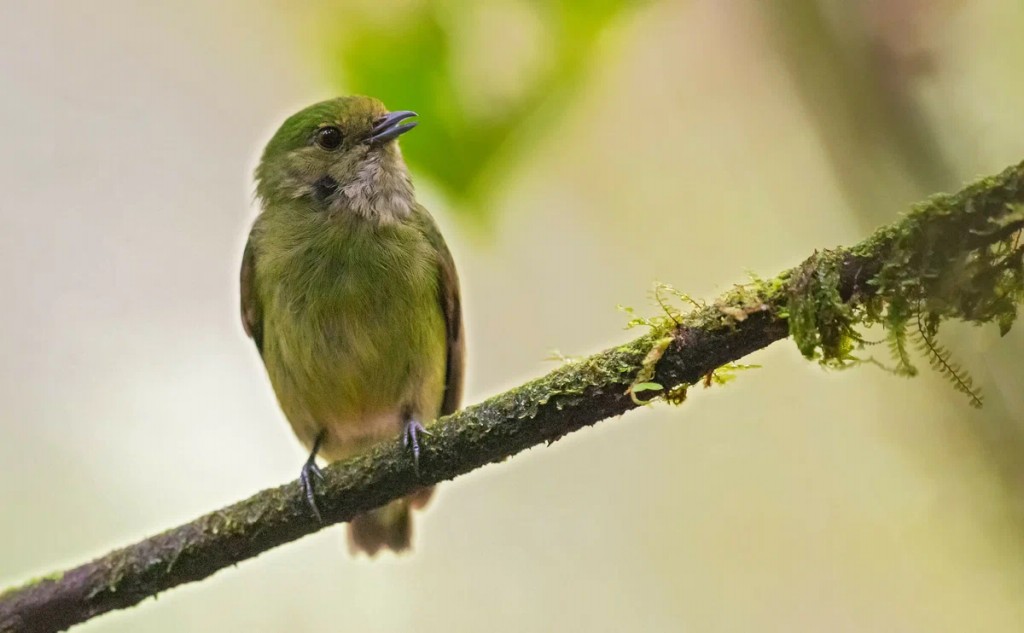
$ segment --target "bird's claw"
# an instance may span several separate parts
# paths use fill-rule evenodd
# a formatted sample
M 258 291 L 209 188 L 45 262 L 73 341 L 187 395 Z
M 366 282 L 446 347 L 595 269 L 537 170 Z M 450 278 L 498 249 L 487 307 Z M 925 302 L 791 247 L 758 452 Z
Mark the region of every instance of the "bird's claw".
M 315 481 L 323 482 L 324 477 L 322 472 L 312 456 L 304 465 L 300 474 L 300 483 L 306 500 L 308 505 L 318 522 L 323 523 L 321 514 L 316 503 L 315 494 Z
M 428 435 L 432 434 L 418 420 L 412 419 L 406 423 L 402 438 L 403 446 L 407 447 L 411 446 L 414 460 L 414 467 L 417 475 L 419 475 L 419 459 L 420 449 L 418 437 L 419 432 Z

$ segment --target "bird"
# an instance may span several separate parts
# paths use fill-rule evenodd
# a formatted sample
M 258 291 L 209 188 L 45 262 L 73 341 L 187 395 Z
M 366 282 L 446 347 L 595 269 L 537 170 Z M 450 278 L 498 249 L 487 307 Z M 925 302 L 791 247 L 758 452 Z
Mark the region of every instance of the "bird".
M 267 144 L 255 171 L 256 195 L 260 209 L 244 247 L 240 275 L 241 314 L 244 330 L 256 345 L 281 409 L 301 444 L 310 452 L 298 478 L 312 515 L 322 520 L 315 498 L 316 484 L 323 478 L 317 459 L 333 462 L 361 454 L 380 441 L 402 439 L 419 471 L 420 443 L 431 421 L 458 410 L 463 390 L 465 343 L 459 282 L 453 258 L 434 218 L 417 200 L 397 139 L 417 126 L 415 111 L 390 111 L 376 98 L 354 95 L 314 103 L 287 118 Z M 411 548 L 412 510 L 424 507 L 434 490 L 426 486 L 411 494 L 351 519 L 348 532 L 349 551 L 375 556 L 381 550 L 401 552 Z

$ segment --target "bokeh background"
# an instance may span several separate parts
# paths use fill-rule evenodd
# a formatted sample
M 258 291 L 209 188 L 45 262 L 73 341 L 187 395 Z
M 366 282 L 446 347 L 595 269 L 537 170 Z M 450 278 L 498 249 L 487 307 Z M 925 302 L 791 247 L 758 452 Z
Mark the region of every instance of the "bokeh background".
M 237 314 L 237 268 L 253 214 L 251 173 L 263 144 L 285 115 L 338 93 L 366 92 L 422 114 L 420 128 L 401 140 L 420 193 L 445 229 L 462 275 L 469 348 L 468 402 L 479 400 L 552 368 L 550 353 L 586 354 L 631 337 L 617 303 L 654 313 L 649 291 L 656 279 L 708 299 L 754 272 L 770 276 L 820 248 L 853 243 L 915 200 L 1024 159 L 1024 6 L 1010 0 L 580 1 L 558 0 L 278 2 L 0 1 L 0 545 L 0 586 L 71 565 L 296 476 L 305 454 L 291 435 Z M 867 367 L 827 374 L 782 342 L 748 360 L 763 365 L 724 388 L 694 391 L 685 406 L 646 408 L 448 483 L 419 522 L 414 555 L 351 560 L 340 529 L 329 529 L 127 611 L 96 618 L 81 631 L 910 631 L 1024 631 L 1024 400 L 1021 334 L 946 326 L 940 334 L 988 396 L 981 412 L 929 371 L 910 381 Z

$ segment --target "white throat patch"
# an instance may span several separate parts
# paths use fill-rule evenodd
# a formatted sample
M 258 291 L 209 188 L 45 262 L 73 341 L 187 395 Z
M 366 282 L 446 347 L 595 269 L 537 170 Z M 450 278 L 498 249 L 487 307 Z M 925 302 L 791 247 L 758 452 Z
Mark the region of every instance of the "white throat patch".
M 414 201 L 413 188 L 408 173 L 396 147 L 394 155 L 389 155 L 384 152 L 371 152 L 364 159 L 354 179 L 339 188 L 337 197 L 331 207 L 343 208 L 369 219 L 374 219 L 381 223 L 388 223 L 406 218 L 411 214 Z

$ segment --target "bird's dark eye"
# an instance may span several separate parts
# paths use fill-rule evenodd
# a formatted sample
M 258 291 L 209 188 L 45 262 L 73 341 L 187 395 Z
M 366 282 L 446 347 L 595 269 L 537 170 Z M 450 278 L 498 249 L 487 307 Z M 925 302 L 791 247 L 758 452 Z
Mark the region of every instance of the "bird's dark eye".
M 336 149 L 341 145 L 343 138 L 341 131 L 337 127 L 331 126 L 321 128 L 316 131 L 314 139 L 316 144 L 320 147 L 326 150 L 332 150 Z

